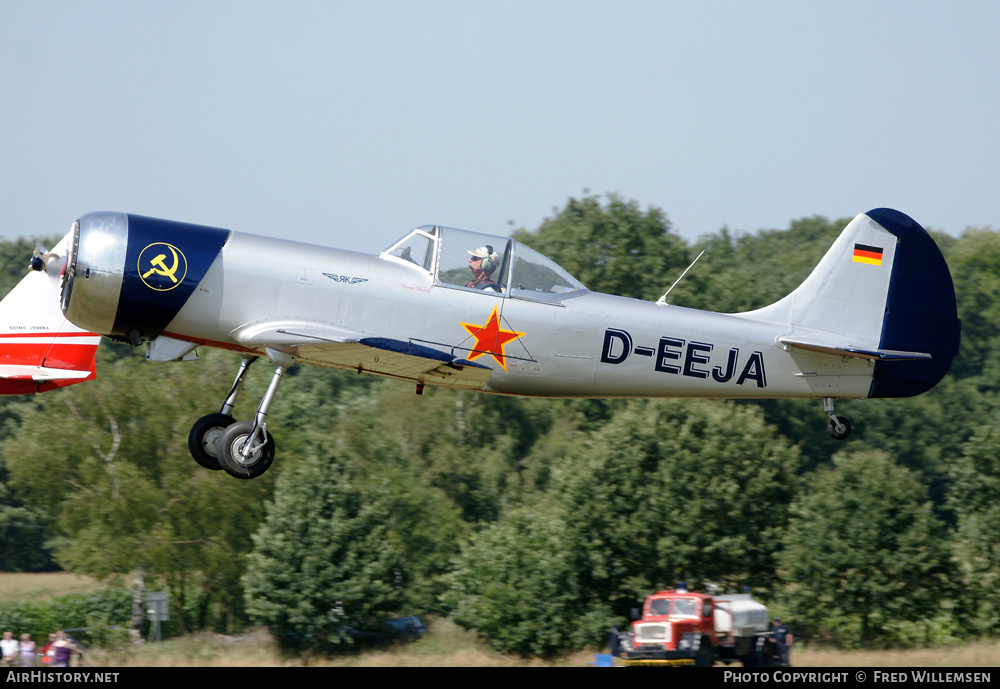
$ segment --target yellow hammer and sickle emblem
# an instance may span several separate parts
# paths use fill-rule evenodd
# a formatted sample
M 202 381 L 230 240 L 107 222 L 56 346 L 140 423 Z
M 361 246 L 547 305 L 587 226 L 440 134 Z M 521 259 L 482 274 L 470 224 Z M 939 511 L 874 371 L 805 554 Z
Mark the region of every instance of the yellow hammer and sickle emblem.
M 147 278 L 155 272 L 156 274 L 167 277 L 174 283 L 178 282 L 174 274 L 179 266 L 179 259 L 177 254 L 172 247 L 169 247 L 173 255 L 173 266 L 168 269 L 164 261 L 166 254 L 160 254 L 150 260 L 150 264 L 154 266 L 143 275 L 143 279 Z
M 165 247 L 171 253 L 172 264 L 168 266 L 166 261 L 167 253 L 158 253 L 146 264 L 152 267 L 141 274 L 141 278 L 150 287 L 159 291 L 168 290 L 180 283 L 176 274 L 183 264 L 184 266 L 180 280 L 183 280 L 186 269 L 186 260 L 173 245 L 163 243 L 148 245 L 143 253 L 152 247 Z M 165 287 L 160 287 L 145 281 L 154 275 L 168 278 L 172 284 Z

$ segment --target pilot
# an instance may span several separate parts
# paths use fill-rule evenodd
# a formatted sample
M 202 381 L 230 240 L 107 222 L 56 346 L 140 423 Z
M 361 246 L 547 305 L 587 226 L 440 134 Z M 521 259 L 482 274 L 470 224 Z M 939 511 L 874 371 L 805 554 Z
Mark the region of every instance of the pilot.
M 502 291 L 500 286 L 492 280 L 491 275 L 498 266 L 501 258 L 490 245 L 485 245 L 474 251 L 466 251 L 470 255 L 469 262 L 469 269 L 474 278 L 465 286 L 486 291 L 498 293 Z

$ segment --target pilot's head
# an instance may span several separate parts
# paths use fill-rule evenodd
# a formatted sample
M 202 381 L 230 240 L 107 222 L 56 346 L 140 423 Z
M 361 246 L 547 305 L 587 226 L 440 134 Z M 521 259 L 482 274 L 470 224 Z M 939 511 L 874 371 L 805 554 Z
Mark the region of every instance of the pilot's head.
M 473 251 L 466 251 L 470 255 L 469 264 L 470 270 L 474 273 L 481 271 L 487 273 L 492 273 L 498 265 L 499 261 L 499 256 L 490 245 L 485 245 Z

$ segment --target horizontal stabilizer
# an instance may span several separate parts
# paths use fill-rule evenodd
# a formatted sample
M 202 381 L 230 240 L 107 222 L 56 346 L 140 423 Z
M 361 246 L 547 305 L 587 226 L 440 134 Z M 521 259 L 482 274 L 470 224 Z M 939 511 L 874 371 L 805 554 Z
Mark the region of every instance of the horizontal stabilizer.
M 64 380 L 81 380 L 89 377 L 94 373 L 90 370 L 76 370 L 42 367 L 44 366 L 20 365 L 0 365 L 0 379 L 17 380 L 49 381 Z
M 786 346 L 827 354 L 844 357 L 885 361 L 910 361 L 931 359 L 933 355 L 929 353 L 882 349 L 871 349 L 849 346 L 838 346 L 825 343 L 813 342 L 795 338 L 783 337 L 779 339 L 779 343 Z
M 0 394 L 33 394 L 79 383 L 96 377 L 95 355 L 101 337 L 71 324 L 62 314 L 59 304 L 62 282 L 63 258 L 71 240 L 71 234 L 65 237 L 49 251 L 36 250 L 31 270 L 0 300 Z

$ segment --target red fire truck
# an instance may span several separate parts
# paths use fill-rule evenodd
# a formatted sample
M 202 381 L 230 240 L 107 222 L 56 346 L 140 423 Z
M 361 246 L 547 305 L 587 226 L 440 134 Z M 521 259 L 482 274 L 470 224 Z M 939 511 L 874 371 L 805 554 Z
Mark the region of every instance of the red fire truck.
M 769 616 L 767 607 L 753 599 L 750 593 L 717 594 L 712 586 L 707 594 L 688 591 L 682 582 L 677 589 L 660 591 L 646 598 L 640 615 L 633 610 L 634 621 L 629 631 L 620 634 L 617 655 L 623 665 L 679 665 L 712 666 L 717 661 L 728 663 L 739 661 L 745 666 L 762 666 L 772 664 L 774 655 L 773 635 L 769 628 Z

